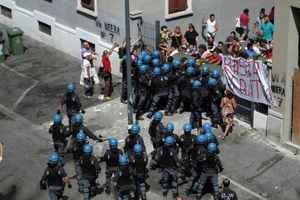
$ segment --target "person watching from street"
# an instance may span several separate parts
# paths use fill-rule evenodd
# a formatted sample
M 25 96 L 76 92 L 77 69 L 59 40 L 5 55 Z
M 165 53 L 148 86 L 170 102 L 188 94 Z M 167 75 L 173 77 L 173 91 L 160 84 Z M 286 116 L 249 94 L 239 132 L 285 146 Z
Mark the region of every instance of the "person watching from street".
M 112 99 L 111 94 L 112 96 L 113 89 L 112 82 L 111 63 L 109 58 L 113 51 L 118 45 L 115 43 L 112 47 L 112 48 L 107 51 L 108 50 L 104 50 L 102 56 L 103 74 L 103 78 L 105 82 L 104 91 L 104 100 L 108 101 Z
M 223 181 L 222 186 L 223 184 L 222 192 L 221 190 L 218 196 L 217 200 L 238 200 L 238 198 L 236 192 L 230 189 L 230 180 L 226 178 Z

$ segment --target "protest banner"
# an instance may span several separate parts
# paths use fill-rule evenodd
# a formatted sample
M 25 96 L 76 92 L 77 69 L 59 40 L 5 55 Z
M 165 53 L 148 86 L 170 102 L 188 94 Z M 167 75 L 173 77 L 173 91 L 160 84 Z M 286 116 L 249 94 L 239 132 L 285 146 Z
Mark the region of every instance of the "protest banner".
M 225 82 L 228 89 L 232 91 L 233 93 L 239 97 L 247 100 L 252 102 L 261 103 L 268 105 L 272 105 L 272 96 L 271 85 L 268 76 L 267 66 L 260 60 L 256 60 L 240 58 L 235 58 L 231 56 L 222 56 L 222 67 L 224 75 Z

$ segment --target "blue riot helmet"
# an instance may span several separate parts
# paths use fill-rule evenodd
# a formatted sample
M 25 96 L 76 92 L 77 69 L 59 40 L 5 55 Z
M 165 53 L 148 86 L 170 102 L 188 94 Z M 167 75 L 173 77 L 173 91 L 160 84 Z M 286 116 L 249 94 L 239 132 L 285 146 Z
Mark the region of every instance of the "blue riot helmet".
M 67 90 L 70 94 L 71 93 L 75 92 L 76 88 L 75 84 L 72 83 L 67 86 Z
M 83 123 L 83 117 L 80 113 L 76 113 L 78 114 L 75 114 L 74 118 L 74 122 L 75 124 L 79 124 Z
M 164 74 L 168 74 L 170 70 L 170 65 L 168 63 L 164 63 L 166 64 L 163 64 L 162 69 Z
M 138 56 L 138 59 L 142 61 L 143 61 L 146 55 L 148 55 L 146 51 L 142 51 Z
M 160 52 L 158 50 L 154 50 L 156 51 L 153 51 L 152 56 L 153 59 L 159 59 L 160 57 Z
M 139 66 L 139 73 L 141 74 L 145 74 L 148 68 L 148 66 L 146 65 L 143 65 Z
M 56 113 L 53 117 L 53 124 L 58 125 L 62 123 L 62 119 L 61 115 L 57 114 Z
M 156 58 L 152 60 L 152 65 L 155 67 L 159 67 L 160 65 L 160 60 Z
M 133 149 L 135 154 L 137 155 L 141 155 L 142 153 L 142 145 L 138 144 L 135 144 Z
M 211 132 L 208 132 L 204 134 L 207 136 L 208 140 L 208 142 L 212 143 L 216 143 L 217 140 L 215 135 Z
M 208 80 L 208 85 L 211 87 L 213 87 L 217 85 L 217 80 L 213 78 L 210 77 Z
M 202 126 L 203 131 L 204 133 L 211 132 L 212 131 L 211 124 L 209 122 L 205 122 Z
M 212 72 L 211 77 L 217 79 L 219 78 L 220 74 L 220 70 L 218 69 L 214 69 Z
M 158 112 L 160 111 L 156 112 L 155 112 L 154 116 L 154 120 L 157 121 L 161 121 L 163 117 L 163 116 L 162 112 Z
M 172 63 L 174 68 L 176 69 L 180 68 L 181 63 L 180 60 L 176 59 L 174 59 Z
M 85 144 L 83 147 L 83 154 L 88 156 L 92 155 L 93 151 L 93 146 L 90 144 Z
M 191 133 L 192 129 L 192 125 L 190 123 L 186 123 L 185 125 L 184 123 L 183 129 L 185 133 Z
M 174 137 L 170 136 L 166 137 L 164 140 L 164 144 L 168 146 L 170 146 L 174 144 L 175 142 L 175 141 Z
M 166 126 L 167 133 L 168 132 L 173 132 L 174 130 L 174 124 L 170 122 L 168 122 Z
M 82 131 L 84 130 L 80 130 L 77 134 L 76 136 L 76 140 L 79 142 L 82 142 L 86 140 L 86 134 Z
M 207 135 L 197 135 L 195 140 L 196 144 L 203 144 L 207 142 L 208 142 L 208 138 Z
M 153 75 L 155 76 L 159 76 L 161 72 L 161 71 L 159 67 L 155 67 L 153 71 Z
M 188 67 L 186 70 L 187 77 L 188 76 L 193 76 L 195 72 L 195 69 L 192 67 Z
M 130 133 L 133 135 L 135 135 L 139 134 L 140 130 L 140 126 L 137 124 L 133 124 L 130 129 Z
M 118 161 L 120 166 L 125 166 L 129 164 L 128 156 L 126 155 L 119 155 L 119 157 Z
M 217 145 L 214 143 L 209 143 L 207 148 L 208 152 L 209 153 L 213 154 L 217 152 Z
M 194 67 L 196 63 L 194 59 L 191 58 L 187 60 L 187 66 L 190 67 Z
M 143 58 L 143 63 L 145 64 L 149 64 L 150 63 L 152 59 L 150 55 L 148 54 L 146 54 Z
M 202 75 L 205 76 L 209 75 L 209 68 L 207 64 L 204 64 L 202 68 Z
M 137 66 L 139 66 L 143 65 L 143 61 L 139 59 L 137 61 Z
M 118 140 L 114 138 L 110 138 L 109 141 L 109 145 L 111 149 L 116 149 L 118 146 Z
M 192 83 L 192 88 L 195 89 L 199 89 L 201 86 L 201 82 L 198 80 L 194 80 Z
M 48 159 L 48 163 L 53 165 L 58 164 L 59 160 L 59 156 L 56 152 L 52 152 L 54 153 L 49 154 Z

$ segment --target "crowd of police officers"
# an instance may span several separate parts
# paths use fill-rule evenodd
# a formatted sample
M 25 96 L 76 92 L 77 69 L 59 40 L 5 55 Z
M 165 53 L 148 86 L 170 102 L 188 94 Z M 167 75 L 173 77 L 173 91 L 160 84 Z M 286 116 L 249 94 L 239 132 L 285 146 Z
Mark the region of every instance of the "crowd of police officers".
M 152 170 L 157 170 L 161 174 L 159 182 L 163 195 L 166 199 L 169 192 L 175 198 L 179 197 L 179 187 L 185 183 L 188 187 L 186 196 L 193 196 L 198 199 L 208 192 L 212 194 L 215 200 L 237 200 L 236 193 L 229 189 L 230 181 L 225 178 L 221 191 L 218 182 L 218 174 L 224 170 L 218 155 L 220 152 L 217 139 L 213 132 L 212 126 L 222 125 L 222 119 L 218 105 L 223 93 L 221 91 L 223 87 L 218 69 L 212 71 L 205 65 L 200 68 L 193 59 L 174 59 L 170 56 L 166 63 L 161 64 L 159 52 L 155 51 L 153 53 L 143 52 L 133 61 L 134 69 L 132 74 L 134 79 L 135 102 L 136 120 L 142 120 L 142 114 L 149 112 L 147 117 L 152 119 L 148 131 L 153 147 L 153 152 L 147 152 L 145 144 L 140 132 L 138 121 L 129 128 L 123 150 L 118 145 L 118 140 L 114 138 L 105 138 L 93 134 L 83 123 L 83 110 L 74 84 L 68 85 L 67 91 L 61 103 L 62 109 L 65 104 L 67 115 L 69 119 L 69 125 L 65 126 L 62 121 L 62 115 L 59 110 L 54 116 L 49 132 L 52 136 L 55 152 L 49 155 L 46 169 L 40 181 L 40 189 L 48 189 L 49 200 L 68 199 L 64 194 L 65 186 L 72 187 L 71 180 L 77 180 L 79 192 L 83 195 L 83 200 L 88 200 L 103 192 L 113 195 L 116 200 L 146 200 L 146 194 L 150 187 L 147 181 Z M 179 108 L 179 112 L 191 111 L 190 123 L 183 125 L 183 134 L 179 136 L 174 133 L 174 124 L 170 122 L 166 124 L 162 124 L 163 113 L 158 110 L 165 109 L 165 115 L 173 115 Z M 96 158 L 93 154 L 93 146 L 89 144 L 88 138 L 99 142 L 108 141 L 109 147 L 101 158 Z M 68 176 L 64 169 L 64 158 L 67 153 L 73 154 L 75 176 Z M 100 185 L 97 180 L 101 172 L 100 162 L 106 163 L 105 175 L 106 180 L 104 185 Z M 212 124 L 207 122 L 202 124 L 202 112 L 211 116 Z M 192 134 L 193 129 L 197 129 L 198 135 Z M 122 95 L 123 101 L 126 95 Z

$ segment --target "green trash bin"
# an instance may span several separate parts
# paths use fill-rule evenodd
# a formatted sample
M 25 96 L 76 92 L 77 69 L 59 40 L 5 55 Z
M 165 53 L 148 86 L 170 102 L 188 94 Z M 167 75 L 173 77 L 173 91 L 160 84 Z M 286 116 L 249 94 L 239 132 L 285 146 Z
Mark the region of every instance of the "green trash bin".
M 13 28 L 12 28 L 7 31 L 8 33 L 10 44 L 10 49 L 12 54 L 15 55 L 22 55 L 24 52 L 23 40 L 22 37 L 24 32 L 19 28 L 15 27 Z

